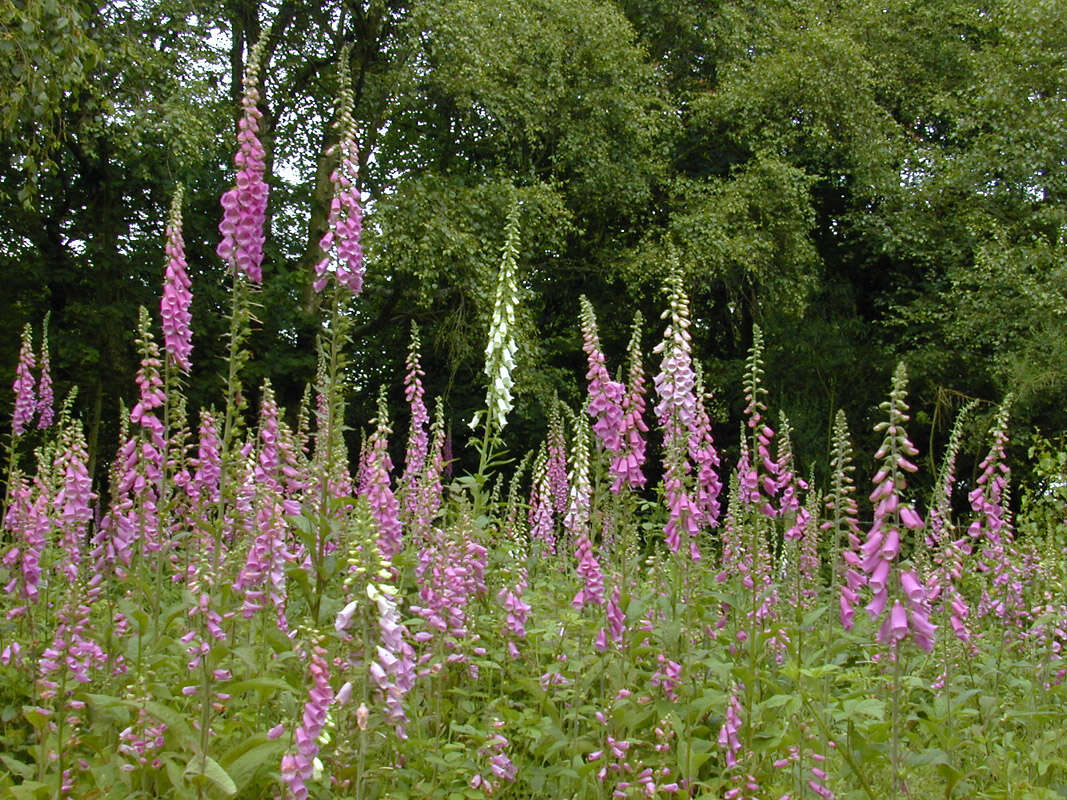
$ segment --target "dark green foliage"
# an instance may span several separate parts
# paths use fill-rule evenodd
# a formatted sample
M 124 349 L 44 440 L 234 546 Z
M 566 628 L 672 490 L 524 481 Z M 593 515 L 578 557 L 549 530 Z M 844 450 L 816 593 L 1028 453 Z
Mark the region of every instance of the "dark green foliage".
M 155 309 L 161 280 L 163 211 L 177 181 L 188 185 L 185 234 L 195 295 L 192 409 L 218 401 L 200 377 L 220 370 L 225 275 L 215 254 L 220 195 L 232 178 L 233 124 L 245 54 L 271 16 L 261 107 L 271 195 L 268 251 L 247 386 L 271 375 L 281 403 L 293 408 L 312 375 L 319 300 L 309 288 L 329 196 L 337 57 L 348 44 L 360 141 L 362 187 L 367 193 L 367 287 L 355 307 L 349 424 L 361 428 L 373 414 L 371 387 L 389 382 L 395 407 L 409 320 L 424 329 L 428 393 L 446 395 L 456 418 L 469 418 L 485 394 L 481 368 L 495 268 L 508 207 L 522 204 L 517 407 L 509 431 L 516 453 L 535 445 L 551 392 L 578 403 L 576 297 L 584 292 L 598 310 L 608 362 L 620 365 L 629 327 L 629 308 L 646 314 L 645 341 L 656 341 L 666 247 L 677 249 L 692 299 L 694 349 L 721 410 L 740 408 L 737 379 L 753 321 L 767 332 L 769 375 L 803 436 L 795 443 L 802 466 L 825 449 L 835 408 L 864 423 L 894 357 L 908 360 L 919 414 L 939 437 L 964 396 L 992 402 L 1014 389 L 1017 428 L 1060 429 L 1067 404 L 1064 250 L 1067 25 L 1053 3 L 1027 0 L 980 5 L 969 0 L 758 3 L 654 0 L 540 2 L 447 0 L 326 5 L 289 0 L 269 9 L 250 0 L 224 4 L 148 0 L 118 7 L 25 2 L 3 9 L 0 86 L 9 99 L 0 125 L 0 407 L 7 408 L 19 328 L 52 310 L 54 367 L 60 394 L 78 382 L 93 454 L 111 454 L 116 432 L 106 428 L 120 397 L 129 398 L 135 359 L 129 337 L 139 303 Z

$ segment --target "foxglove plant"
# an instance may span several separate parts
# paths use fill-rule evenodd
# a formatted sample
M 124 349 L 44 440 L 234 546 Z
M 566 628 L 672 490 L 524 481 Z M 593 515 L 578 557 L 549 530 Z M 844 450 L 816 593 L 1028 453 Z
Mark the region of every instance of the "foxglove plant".
M 600 631 L 595 643 L 596 649 L 602 653 L 609 648 L 609 637 L 612 645 L 618 649 L 622 646 L 627 628 L 626 623 L 626 616 L 621 604 L 620 576 L 615 574 L 612 592 L 607 602 L 606 609 L 607 628 Z
M 347 362 L 344 352 L 350 324 L 350 315 L 343 310 L 336 291 L 330 296 L 334 303 L 323 335 L 319 340 L 319 357 L 316 375 L 315 413 L 316 427 L 310 473 L 316 491 L 307 495 L 307 511 L 316 511 L 319 519 L 319 537 L 324 543 L 327 539 L 327 521 L 332 516 L 337 516 L 339 510 L 335 507 L 331 508 L 331 500 L 349 497 L 354 491 L 353 479 L 348 470 L 348 453 L 342 429 L 345 415 L 345 394 L 343 376 Z M 355 483 L 357 487 L 364 482 L 363 473 L 369 451 L 363 446 L 360 456 L 359 471 Z
M 522 513 L 524 504 L 521 499 L 521 486 L 535 454 L 534 450 L 528 450 L 515 469 L 509 481 L 507 496 L 499 529 L 505 540 L 509 542 L 508 549 L 510 554 L 517 559 L 523 559 L 529 547 L 529 532 L 527 526 L 527 515 Z
M 771 444 L 776 433 L 764 420 L 763 415 L 767 410 L 765 399 L 768 393 L 763 384 L 764 369 L 763 358 L 764 345 L 762 331 L 758 325 L 753 325 L 753 340 L 746 362 L 744 386 L 746 404 L 745 413 L 749 431 L 748 458 L 742 470 L 740 461 L 738 467 L 741 478 L 742 498 L 746 503 L 757 507 L 764 516 L 772 519 L 779 515 L 775 503 L 779 489 L 779 462 L 771 456 Z
M 377 660 L 369 665 L 370 677 L 379 690 L 387 721 L 394 725 L 398 739 L 407 739 L 405 727 L 407 720 L 403 704 L 404 698 L 413 687 L 416 679 L 416 667 L 415 652 L 408 641 L 409 635 L 407 628 L 402 624 L 399 612 L 396 586 L 379 576 L 379 580 L 368 584 L 367 591 L 368 597 L 376 603 L 379 615 L 380 644 L 377 648 Z
M 937 486 L 938 490 L 929 512 L 929 522 L 926 544 L 931 551 L 934 564 L 927 581 L 928 601 L 936 609 L 940 607 L 955 635 L 964 644 L 971 641 L 971 633 L 967 623 L 970 612 L 969 604 L 957 585 L 962 578 L 964 559 L 972 553 L 972 545 L 966 536 L 956 537 L 951 513 L 953 489 L 956 483 L 956 460 L 963 441 L 964 424 L 977 405 L 977 401 L 970 401 L 958 413 L 948 441 Z
M 49 466 L 44 463 L 43 453 L 39 453 L 37 474 L 31 483 L 17 473 L 8 479 L 13 485 L 10 504 L 3 520 L 3 527 L 12 537 L 12 545 L 3 556 L 2 565 L 8 568 L 12 576 L 4 587 L 5 594 L 16 597 L 19 604 L 8 610 L 6 618 L 10 620 L 30 614 L 40 601 L 43 575 L 41 564 L 47 544 L 47 538 L 52 528 L 49 512 L 52 505 L 52 492 L 48 476 Z
M 92 516 L 92 505 L 97 495 L 91 490 L 91 479 L 86 465 L 88 461 L 87 448 L 80 426 L 71 423 L 63 431 L 63 451 L 56 460 L 58 473 L 62 476 L 53 501 L 53 506 L 63 557 L 55 564 L 63 579 L 72 584 L 77 579 L 83 558 L 83 544 L 86 540 Z
M 54 730 L 56 770 L 61 777 L 61 790 L 57 796 L 70 796 L 70 768 L 69 752 L 78 745 L 78 732 L 87 721 L 83 713 L 86 703 L 77 696 L 91 680 L 91 672 L 103 668 L 107 662 L 107 656 L 92 635 L 90 618 L 92 607 L 103 589 L 99 583 L 87 586 L 82 579 L 71 583 L 57 614 L 57 623 L 51 644 L 42 653 L 38 663 L 37 676 L 38 698 L 51 706 Z
M 190 309 L 192 300 L 191 283 L 188 276 L 182 228 L 182 212 L 183 188 L 179 185 L 172 201 L 166 229 L 166 242 L 165 249 L 167 260 L 160 308 L 165 350 L 168 362 L 187 374 L 191 369 L 192 338 Z
M 255 537 L 248 551 L 244 566 L 233 584 L 234 591 L 243 598 L 242 615 L 249 620 L 269 603 L 274 608 L 278 629 L 289 633 L 289 625 L 286 611 L 287 603 L 286 565 L 296 559 L 286 546 L 287 530 L 286 517 L 300 514 L 300 506 L 297 501 L 285 498 L 285 490 L 282 481 L 282 464 L 279 443 L 279 422 L 278 409 L 269 383 L 264 383 L 259 436 L 261 445 L 253 470 L 256 491 L 255 500 Z
M 555 516 L 549 472 L 546 445 L 542 443 L 532 470 L 531 490 L 528 507 L 528 519 L 531 541 L 541 541 L 545 554 L 554 555 L 556 550 Z
M 811 518 L 811 514 L 801 503 L 799 492 L 808 490 L 808 484 L 804 479 L 797 475 L 791 440 L 792 428 L 785 413 L 780 411 L 780 428 L 778 436 L 778 451 L 776 465 L 778 502 L 777 515 L 782 518 L 786 526 L 784 540 L 798 542 L 802 540 L 807 525 Z
M 588 604 L 604 605 L 604 590 L 601 569 L 592 545 L 590 520 L 591 488 L 589 476 L 589 437 L 587 424 L 575 415 L 574 422 L 575 432 L 571 476 L 570 474 L 571 497 L 564 523 L 564 528 L 574 543 L 578 575 L 583 579 L 583 586 L 571 601 L 574 607 L 580 609 Z
M 514 372 L 517 343 L 515 338 L 517 309 L 519 293 L 516 271 L 520 233 L 519 206 L 515 203 L 509 214 L 490 323 L 484 370 L 488 380 L 488 389 L 485 402 L 486 408 L 485 430 L 487 439 L 482 454 L 482 468 L 486 467 L 489 456 L 488 438 L 504 428 L 513 405 Z M 476 415 L 472 428 L 478 424 Z
M 724 759 L 727 771 L 731 773 L 730 780 L 733 785 L 723 793 L 724 800 L 758 800 L 756 794 L 761 788 L 754 777 L 744 772 L 753 754 L 746 749 L 741 740 L 740 735 L 743 725 L 742 706 L 738 696 L 746 690 L 743 684 L 736 684 L 731 691 L 724 719 L 717 738 L 718 745 L 724 752 Z
M 421 475 L 425 469 L 429 446 L 427 427 L 430 420 L 424 401 L 425 393 L 421 379 L 425 374 L 421 367 L 419 350 L 420 346 L 419 332 L 416 324 L 412 322 L 411 340 L 406 363 L 407 370 L 404 378 L 405 398 L 408 403 L 411 415 L 404 472 L 400 480 L 400 491 L 404 498 L 404 516 L 409 521 L 415 516 L 419 499 L 418 488 Z
M 907 473 L 916 471 L 917 467 L 910 459 L 918 452 L 907 436 L 903 425 L 909 420 L 906 402 L 907 373 L 901 363 L 895 371 L 889 400 L 880 406 L 888 415 L 888 420 L 877 424 L 875 430 L 886 434 L 875 457 L 883 463 L 872 481 L 876 486 L 869 499 L 875 504 L 873 524 L 860 551 L 862 570 L 867 574 L 866 582 L 874 595 L 866 608 L 872 619 L 878 619 L 889 608 L 877 636 L 878 642 L 895 648 L 910 635 L 921 649 L 928 652 L 933 648 L 935 627 L 930 621 L 926 590 L 914 569 L 909 566 L 894 574 L 893 567 L 901 551 L 903 531 L 918 531 L 924 527 L 923 520 L 909 503 L 903 500 Z M 894 583 L 899 587 L 899 593 L 894 591 Z
M 695 501 L 703 522 L 707 527 L 714 528 L 718 527 L 721 509 L 719 499 L 722 489 L 722 484 L 718 474 L 720 459 L 714 444 L 711 420 L 706 407 L 706 398 L 702 370 L 697 366 L 695 387 L 697 399 L 694 424 L 689 433 L 688 445 L 690 458 L 694 465 L 696 474 Z
M 40 374 L 37 393 L 36 412 L 38 416 L 37 429 L 48 429 L 54 422 L 54 393 L 51 372 L 48 335 L 49 311 L 46 315 L 42 328 L 42 336 L 41 351 L 39 361 Z
M 763 384 L 763 335 L 758 325 L 753 325 L 751 346 L 746 362 L 744 382 L 746 419 L 740 432 L 741 449 L 736 469 L 738 484 L 739 509 L 737 514 L 738 526 L 744 538 L 737 546 L 738 556 L 733 560 L 748 596 L 747 625 L 737 634 L 747 645 L 750 669 L 755 669 L 759 653 L 757 632 L 767 636 L 779 662 L 783 661 L 789 639 L 786 630 L 777 624 L 779 617 L 779 591 L 772 574 L 773 558 L 771 539 L 775 536 L 771 522 L 780 514 L 777 505 L 780 471 L 778 461 L 770 455 L 775 432 L 764 420 L 767 391 Z M 747 702 L 753 702 L 752 693 L 746 693 Z
M 626 487 L 645 487 L 646 478 L 642 470 L 646 454 L 646 442 L 644 436 L 649 431 L 644 419 L 646 386 L 641 349 L 641 329 L 643 320 L 639 311 L 635 316 L 631 339 L 628 346 L 629 372 L 625 395 L 622 400 L 621 447 L 612 462 L 611 468 L 615 477 L 611 489 L 616 495 Z
M 661 370 L 653 380 L 659 399 L 655 409 L 664 437 L 663 455 L 664 465 L 664 493 L 668 511 L 668 520 L 664 526 L 665 541 L 671 553 L 679 552 L 683 533 L 689 544 L 691 558 L 695 561 L 701 557 L 696 540 L 702 526 L 702 515 L 692 496 L 692 466 L 689 459 L 690 436 L 697 423 L 696 376 L 692 365 L 688 301 L 683 288 L 681 271 L 676 262 L 671 265 L 667 280 L 669 308 L 663 315 L 669 319 L 663 339 L 653 350 L 662 355 Z
M 307 784 L 314 776 L 318 760 L 319 740 L 325 727 L 329 710 L 335 698 L 330 682 L 330 669 L 326 650 L 317 638 L 311 643 L 308 670 L 312 680 L 312 685 L 305 703 L 301 720 L 294 733 L 295 752 L 287 752 L 281 759 L 280 772 L 295 800 L 306 800 L 309 796 Z
M 36 408 L 35 383 L 32 372 L 36 365 L 36 359 L 33 351 L 31 326 L 27 324 L 23 329 L 20 349 L 13 387 L 15 400 L 12 421 L 12 433 L 15 438 L 22 436 L 31 425 Z
M 260 98 L 259 79 L 270 30 L 269 25 L 263 32 L 249 55 L 244 75 L 244 90 L 241 102 L 242 114 L 238 124 L 238 150 L 233 159 L 237 168 L 236 185 L 222 194 L 223 219 L 218 228 L 222 238 L 217 249 L 217 254 L 235 274 L 241 273 L 251 282 L 258 285 L 262 280 L 263 247 L 265 240 L 266 209 L 269 190 L 264 180 L 266 155 L 258 135 L 262 115 L 257 106 Z
M 865 583 L 859 553 L 861 542 L 854 480 L 851 474 L 855 469 L 852 460 L 852 449 L 846 418 L 843 410 L 839 409 L 835 417 L 832 439 L 831 466 L 831 483 L 826 498 L 825 505 L 829 518 L 821 525 L 822 529 L 831 532 L 831 544 L 830 561 L 833 571 L 833 586 L 838 597 L 839 614 L 842 626 L 847 630 L 851 630 L 854 620 L 854 609 L 859 600 L 859 591 Z
M 215 564 L 219 564 L 223 555 L 224 540 L 217 526 L 212 526 L 211 521 L 220 499 L 220 487 L 222 468 L 221 441 L 215 416 L 210 411 L 201 410 L 196 457 L 191 462 L 192 473 L 185 489 L 190 501 L 190 518 L 197 532 L 201 552 L 210 553 Z
M 507 647 L 509 655 L 514 659 L 520 658 L 520 653 L 517 640 L 525 639 L 526 635 L 525 627 L 531 607 L 528 603 L 522 599 L 525 592 L 528 587 L 528 574 L 526 568 L 521 568 L 515 585 L 502 587 L 496 596 L 506 613 L 505 626 L 505 632 L 508 640 Z
M 442 398 L 436 398 L 434 419 L 430 431 L 430 442 L 424 465 L 420 471 L 415 489 L 415 502 L 411 520 L 417 541 L 421 541 L 436 522 L 441 512 L 443 497 L 442 477 L 445 467 L 444 453 L 446 438 L 446 425 Z
M 437 641 L 447 653 L 447 663 L 467 663 L 469 659 L 466 651 L 478 635 L 468 630 L 468 607 L 474 599 L 487 593 L 485 578 L 488 550 L 472 536 L 470 518 L 465 514 L 446 530 L 434 528 L 421 547 L 415 572 L 419 593 L 419 605 L 412 605 L 411 610 L 425 621 L 429 629 L 415 634 L 415 640 L 424 645 Z M 426 651 L 420 659 L 420 675 L 439 671 L 445 665 L 434 657 L 443 655 L 440 650 L 436 653 Z
M 127 438 L 120 449 L 116 461 L 118 480 L 113 493 L 112 505 L 94 539 L 94 560 L 106 562 L 121 578 L 130 565 L 138 542 L 142 554 L 159 553 L 166 544 L 160 540 L 160 522 L 158 514 L 166 456 L 163 422 L 155 415 L 166 401 L 160 371 L 162 362 L 158 348 L 151 335 L 148 313 L 142 306 L 140 317 L 137 342 L 142 354 L 141 367 L 137 374 L 136 381 L 140 390 L 139 399 L 129 414 L 129 421 L 137 426 L 136 432 Z
M 363 254 L 361 243 L 362 215 L 358 185 L 358 169 L 359 161 L 354 115 L 354 100 L 348 68 L 349 50 L 346 46 L 342 51 L 339 74 L 339 102 L 337 126 L 341 139 L 326 152 L 328 156 L 338 155 L 340 163 L 330 176 L 334 191 L 329 210 L 327 231 L 320 240 L 320 247 L 327 255 L 315 266 L 316 278 L 313 289 L 320 293 L 325 287 L 330 276 L 356 296 L 361 293 L 364 275 Z
M 1009 394 L 998 410 L 991 432 L 993 440 L 989 451 L 979 466 L 981 473 L 968 497 L 974 517 L 966 533 L 980 550 L 980 570 L 991 575 L 977 609 L 980 617 L 996 616 L 1006 628 L 1015 630 L 1011 634 L 1018 639 L 1027 622 L 1028 610 L 1024 595 L 1030 577 L 1020 562 L 1011 523 L 1007 494 L 1010 483 L 1010 469 L 1006 463 L 1007 427 L 1012 398 Z
M 588 398 L 586 409 L 593 422 L 593 430 L 599 443 L 612 457 L 616 457 L 623 448 L 622 430 L 624 413 L 623 408 L 625 388 L 620 382 L 612 380 L 605 365 L 605 358 L 600 346 L 595 313 L 589 301 L 583 294 L 580 299 L 580 317 L 584 351 L 587 357 L 588 369 L 586 376 L 588 384 Z
M 512 782 L 516 780 L 518 773 L 518 768 L 507 754 L 506 749 L 509 743 L 507 739 L 499 733 L 495 733 L 488 738 L 485 744 L 479 751 L 481 755 L 487 757 L 493 779 L 477 773 L 470 782 L 471 788 L 483 790 L 487 795 L 492 795 L 500 784 L 494 784 L 493 780 Z M 498 720 L 493 722 L 495 728 L 502 727 L 504 723 Z
M 385 560 L 390 561 L 403 547 L 403 532 L 399 514 L 399 504 L 392 490 L 390 479 L 392 464 L 388 450 L 388 438 L 391 433 L 385 389 L 384 385 L 379 393 L 377 417 L 373 421 L 376 427 L 367 442 L 368 460 L 364 481 L 358 489 L 360 495 L 366 496 L 378 528 L 378 548 Z
M 558 398 L 554 398 L 549 408 L 546 460 L 546 473 L 550 494 L 543 495 L 550 500 L 557 519 L 561 521 L 567 512 L 570 496 L 570 487 L 568 479 L 568 464 L 565 431 Z

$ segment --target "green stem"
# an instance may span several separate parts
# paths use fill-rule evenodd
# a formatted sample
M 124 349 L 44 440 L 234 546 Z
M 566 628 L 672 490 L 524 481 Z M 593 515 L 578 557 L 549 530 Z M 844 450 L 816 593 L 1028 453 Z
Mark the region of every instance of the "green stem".
M 219 574 L 221 551 L 222 524 L 225 517 L 225 508 L 230 474 L 233 468 L 233 440 L 239 425 L 239 416 L 243 403 L 239 397 L 241 386 L 239 374 L 244 362 L 243 343 L 248 334 L 246 319 L 248 298 L 243 280 L 234 269 L 232 277 L 230 327 L 228 335 L 227 374 L 225 391 L 226 401 L 222 435 L 222 468 L 219 483 L 219 499 L 216 512 L 218 524 L 215 528 L 214 574 Z
M 871 786 L 851 751 L 851 736 L 845 747 L 837 748 L 859 782 L 869 800 L 876 800 L 876 796 Z M 815 721 L 826 741 L 831 741 L 833 737 L 825 722 L 809 701 L 805 699 L 804 704 Z M 881 800 L 880 795 L 877 800 Z
M 315 590 L 312 606 L 312 619 L 318 628 L 322 594 L 325 587 L 325 548 L 329 533 L 328 496 L 329 483 L 333 468 L 335 415 L 338 364 L 340 356 L 341 337 L 336 327 L 340 324 L 338 296 L 340 290 L 336 283 L 332 286 L 329 322 L 329 356 L 327 376 L 327 386 L 322 388 L 325 398 L 325 412 L 326 412 L 323 462 L 323 473 L 321 477 L 319 515 L 319 527 L 315 551 L 313 555 L 316 579 Z
M 891 688 L 891 761 L 893 777 L 893 792 L 899 795 L 903 788 L 903 783 L 900 760 L 899 744 L 900 706 L 899 700 L 900 688 L 900 651 L 899 644 L 894 642 L 889 652 L 893 660 L 893 678 Z

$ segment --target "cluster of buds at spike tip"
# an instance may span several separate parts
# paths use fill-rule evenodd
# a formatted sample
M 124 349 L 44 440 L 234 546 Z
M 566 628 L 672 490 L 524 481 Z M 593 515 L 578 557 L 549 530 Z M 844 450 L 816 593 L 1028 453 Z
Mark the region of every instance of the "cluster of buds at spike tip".
M 187 374 L 191 368 L 190 359 L 192 348 L 191 313 L 190 309 L 192 298 L 191 285 L 188 275 L 182 231 L 182 210 L 183 188 L 179 185 L 173 198 L 167 223 L 165 251 L 167 258 L 160 309 L 165 351 L 169 362 Z
M 270 30 L 268 25 L 250 52 L 244 75 L 244 90 L 241 103 L 242 114 L 238 122 L 238 150 L 233 159 L 237 170 L 235 185 L 224 193 L 221 199 L 223 218 L 219 226 L 221 240 L 217 248 L 217 254 L 234 272 L 245 275 L 250 282 L 258 284 L 262 279 L 268 187 L 264 180 L 266 155 L 258 135 L 262 115 L 257 106 L 260 98 L 259 81 L 262 63 Z
M 342 52 L 339 78 L 340 82 L 338 119 L 336 124 L 340 135 L 340 140 L 327 151 L 327 155 L 338 155 L 339 164 L 329 177 L 334 189 L 327 221 L 328 229 L 318 242 L 326 256 L 316 264 L 315 292 L 322 292 L 332 274 L 340 286 L 346 287 L 354 295 L 359 295 L 363 285 L 364 267 L 361 240 L 363 214 L 358 186 L 358 170 L 359 160 L 354 117 L 354 99 L 351 87 L 348 66 L 349 50 L 346 46 Z
M 499 432 L 505 427 L 508 414 L 513 406 L 514 369 L 517 344 L 515 337 L 517 308 L 519 293 L 516 273 L 520 232 L 519 215 L 519 205 L 515 203 L 509 214 L 489 329 L 489 333 L 484 370 L 488 380 L 486 400 L 486 430 Z M 471 424 L 472 428 L 476 427 L 478 420 L 477 414 Z
M 692 453 L 700 454 L 710 443 L 710 425 L 701 410 L 703 398 L 698 396 L 698 384 L 691 353 L 689 302 L 684 290 L 682 273 L 677 261 L 673 259 L 667 278 L 669 305 L 662 315 L 668 321 L 662 341 L 653 350 L 662 355 L 661 368 L 654 381 L 659 401 L 654 409 L 664 434 L 664 492 L 669 514 L 664 529 L 666 543 L 672 554 L 680 549 L 683 533 L 689 544 L 690 557 L 694 560 L 701 559 L 696 537 L 709 524 L 712 508 L 717 519 L 718 511 L 717 488 L 713 499 L 709 496 L 699 503 L 696 498 L 701 492 L 694 485 Z M 702 459 L 716 458 L 713 446 L 711 452 L 702 454 Z M 695 468 L 700 471 L 701 465 L 698 461 Z
M 907 485 L 906 474 L 918 471 L 911 459 L 919 452 L 908 438 L 904 425 L 909 419 L 906 402 L 907 372 L 901 363 L 894 372 L 889 400 L 881 405 L 889 419 L 875 425 L 876 432 L 884 432 L 884 439 L 874 458 L 882 464 L 872 481 L 876 485 L 869 499 L 875 504 L 873 522 L 856 560 L 873 595 L 866 608 L 872 619 L 878 619 L 888 610 L 877 636 L 878 641 L 895 648 L 911 634 L 917 646 L 926 651 L 933 649 L 935 628 L 931 622 L 926 590 L 913 568 L 893 569 L 901 550 L 905 532 L 922 530 L 924 522 L 914 508 L 902 498 Z

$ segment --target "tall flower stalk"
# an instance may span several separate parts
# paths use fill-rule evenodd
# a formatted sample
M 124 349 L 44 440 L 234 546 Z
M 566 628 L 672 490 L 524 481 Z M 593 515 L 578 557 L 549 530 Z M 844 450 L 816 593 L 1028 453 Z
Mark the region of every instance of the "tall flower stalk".
M 895 570 L 907 533 L 921 530 L 925 523 L 904 495 L 907 484 L 906 475 L 918 470 L 912 459 L 919 453 L 908 437 L 904 426 L 909 419 L 906 401 L 907 375 L 903 362 L 894 371 L 889 400 L 879 406 L 889 417 L 875 426 L 876 431 L 884 433 L 883 443 L 874 456 L 882 465 L 871 481 L 876 485 L 869 498 L 875 505 L 872 525 L 860 550 L 861 567 L 873 596 L 866 608 L 871 618 L 882 621 L 876 639 L 887 648 L 893 671 L 891 690 L 891 743 L 890 758 L 894 779 L 894 789 L 899 789 L 903 784 L 899 743 L 900 725 L 901 664 L 900 649 L 909 636 L 921 650 L 931 652 L 936 628 L 930 620 L 928 593 L 913 564 L 907 563 Z
M 401 494 L 404 498 L 403 510 L 405 519 L 409 521 L 416 516 L 419 499 L 419 485 L 422 473 L 425 469 L 430 444 L 427 429 L 430 420 L 424 400 L 425 392 L 422 382 L 425 373 L 421 366 L 419 333 L 417 325 L 413 322 L 404 381 L 405 398 L 408 403 L 410 411 L 410 421 L 404 472 L 399 482 Z
M 919 453 L 907 436 L 904 426 L 909 419 L 906 402 L 907 372 L 901 363 L 894 372 L 890 398 L 880 406 L 888 415 L 888 419 L 877 424 L 874 429 L 885 434 L 882 444 L 875 456 L 882 464 L 872 481 L 876 486 L 869 499 L 875 504 L 873 523 L 861 548 L 861 566 L 873 596 L 866 608 L 872 619 L 883 619 L 877 638 L 879 642 L 894 649 L 910 635 L 920 648 L 928 652 L 932 649 L 935 629 L 930 621 L 927 594 L 913 566 L 908 564 L 895 573 L 893 569 L 904 543 L 902 534 L 923 529 L 924 522 L 911 504 L 905 500 L 906 474 L 918 471 L 911 459 Z
M 223 219 L 219 226 L 221 240 L 217 248 L 217 254 L 235 274 L 242 273 L 251 283 L 258 284 L 262 281 L 262 265 L 264 254 L 266 211 L 269 190 L 264 178 L 266 167 L 266 153 L 259 138 L 261 114 L 257 106 L 260 98 L 260 73 L 270 30 L 269 25 L 262 33 L 249 55 L 243 79 L 242 113 L 238 122 L 237 151 L 234 157 L 237 172 L 235 185 L 222 195 Z
M 168 364 L 177 367 L 186 374 L 191 370 L 190 356 L 192 351 L 191 313 L 190 308 L 192 299 L 191 284 L 188 276 L 182 228 L 182 214 L 183 186 L 178 186 L 172 200 L 166 230 L 165 250 L 167 259 L 160 307 L 165 350 Z
M 333 188 L 327 223 L 329 228 L 318 243 L 326 256 L 316 264 L 314 286 L 315 292 L 322 292 L 331 276 L 355 297 L 362 292 L 364 273 L 363 254 L 361 240 L 363 216 L 358 185 L 358 171 L 359 161 L 354 114 L 354 100 L 348 66 L 349 51 L 347 47 L 342 50 L 339 73 L 339 94 L 337 127 L 340 140 L 326 152 L 328 156 L 336 155 L 339 160 L 338 166 L 331 174 L 330 178 Z
M 623 402 L 626 388 L 620 382 L 612 380 L 606 367 L 605 358 L 600 346 L 595 313 L 589 301 L 583 294 L 580 299 L 580 316 L 584 350 L 587 356 L 588 368 L 586 376 L 588 387 L 588 398 L 586 409 L 593 422 L 593 430 L 600 445 L 613 457 L 619 454 L 623 447 Z
M 268 188 L 264 180 L 266 155 L 258 136 L 261 113 L 257 107 L 260 97 L 260 74 L 270 32 L 269 24 L 249 53 L 244 76 L 244 90 L 241 101 L 242 113 L 238 123 L 238 150 L 234 157 L 237 172 L 235 185 L 222 195 L 223 218 L 219 226 L 221 239 L 216 251 L 232 275 L 225 379 L 225 410 L 222 422 L 222 445 L 223 469 L 221 474 L 219 500 L 216 518 L 222 521 L 226 516 L 225 502 L 234 500 L 237 493 L 236 484 L 241 462 L 237 451 L 244 424 L 244 413 L 247 405 L 240 375 L 251 356 L 246 346 L 253 320 L 250 293 L 262 280 Z
M 677 554 L 685 538 L 692 560 L 699 560 L 701 556 L 696 540 L 702 526 L 703 516 L 693 496 L 693 467 L 689 458 L 691 432 L 695 430 L 697 423 L 696 377 L 692 360 L 688 301 L 683 287 L 681 270 L 676 261 L 671 264 L 667 280 L 669 307 L 664 316 L 669 319 L 661 341 L 653 350 L 661 355 L 661 368 L 654 381 L 659 401 L 654 409 L 663 432 L 664 492 L 669 517 L 664 527 L 665 541 L 670 552 Z
M 479 453 L 478 469 L 469 485 L 473 495 L 475 519 L 481 516 L 486 508 L 484 489 L 490 471 L 501 464 L 498 455 L 501 434 L 514 403 L 513 398 L 515 359 L 517 353 L 516 316 L 519 299 L 519 290 L 517 278 L 517 262 L 520 239 L 520 206 L 516 202 L 509 212 L 490 321 L 484 368 L 488 381 L 484 410 L 476 413 L 470 424 L 472 431 L 482 422 L 483 434 L 481 441 L 475 445 Z
M 50 316 L 50 312 L 46 312 L 42 327 L 42 338 L 39 365 L 40 374 L 37 395 L 36 410 L 38 417 L 37 428 L 42 430 L 50 427 L 54 420 L 54 394 L 50 360 L 48 331 Z

